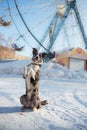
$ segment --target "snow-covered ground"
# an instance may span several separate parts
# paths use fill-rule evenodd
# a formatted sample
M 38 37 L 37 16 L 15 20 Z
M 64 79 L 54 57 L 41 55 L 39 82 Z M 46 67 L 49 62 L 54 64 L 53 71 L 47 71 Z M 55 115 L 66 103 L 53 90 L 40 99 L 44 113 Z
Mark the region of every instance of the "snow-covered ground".
M 33 112 L 29 109 L 24 112 L 21 110 L 21 106 L 20 101 L 19 99 L 21 95 L 25 93 L 25 83 L 23 78 L 22 77 L 23 69 L 24 65 L 28 65 L 29 61 L 12 61 L 14 62 L 0 63 L 0 130 L 87 130 L 87 73 L 86 71 L 72 72 L 64 67 L 61 66 L 53 63 L 44 63 L 41 69 L 40 90 L 40 97 L 43 100 L 48 98 L 49 104 L 45 106 L 42 106 L 42 108 L 38 110 Z

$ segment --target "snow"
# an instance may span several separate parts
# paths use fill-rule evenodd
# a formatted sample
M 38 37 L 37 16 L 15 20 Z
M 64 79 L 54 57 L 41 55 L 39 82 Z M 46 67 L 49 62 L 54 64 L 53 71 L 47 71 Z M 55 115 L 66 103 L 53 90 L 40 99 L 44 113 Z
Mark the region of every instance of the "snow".
M 25 82 L 22 76 L 24 66 L 31 62 L 29 61 L 13 61 L 11 62 L 6 62 L 0 63 L 0 130 L 87 130 L 87 72 L 85 71 L 81 71 L 75 72 L 71 71 L 64 67 L 55 63 L 43 63 L 42 67 L 41 68 L 40 89 L 39 95 L 40 95 L 41 100 L 43 100 L 47 99 L 49 102 L 49 104 L 44 106 L 40 109 L 36 111 L 32 112 L 32 110 L 27 109 L 26 111 L 22 111 L 21 108 L 22 106 L 19 99 L 21 95 L 25 93 Z

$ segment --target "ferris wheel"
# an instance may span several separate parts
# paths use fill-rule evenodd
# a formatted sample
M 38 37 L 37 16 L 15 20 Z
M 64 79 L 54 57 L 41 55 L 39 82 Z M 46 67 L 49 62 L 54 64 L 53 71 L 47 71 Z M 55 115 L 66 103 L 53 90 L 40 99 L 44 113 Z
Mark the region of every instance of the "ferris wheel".
M 73 28 L 78 26 L 83 42 L 84 40 L 84 45 L 87 50 L 87 40 L 85 31 L 80 15 L 77 5 L 76 0 L 65 0 L 67 1 L 62 0 L 62 2 L 59 0 L 45 0 L 41 1 L 39 0 L 31 1 L 33 0 L 28 1 L 18 0 L 13 0 L 13 3 L 15 4 L 11 5 L 9 0 L 5 0 L 7 1 L 7 7 L 8 14 L 13 22 L 18 34 L 16 38 L 15 42 L 23 41 L 24 39 L 24 44 L 28 44 L 30 48 L 36 47 L 38 50 L 47 52 L 53 58 L 55 53 L 52 52 L 56 51 L 54 50 L 61 46 L 59 43 L 59 42 L 64 44 L 62 46 L 70 47 L 71 46 L 72 48 L 72 37 L 70 37 L 71 33 L 73 33 L 73 39 L 74 37 Z M 69 26 L 71 25 L 71 30 Z M 23 29 L 22 31 L 22 27 L 26 29 Z M 16 21 L 19 20 L 19 22 Z M 71 42 L 70 40 L 71 38 Z M 76 20 L 73 20 L 74 19 Z M 68 28 L 69 27 L 69 30 Z M 61 39 L 58 39 L 59 38 Z M 75 40 L 74 41 L 75 43 Z

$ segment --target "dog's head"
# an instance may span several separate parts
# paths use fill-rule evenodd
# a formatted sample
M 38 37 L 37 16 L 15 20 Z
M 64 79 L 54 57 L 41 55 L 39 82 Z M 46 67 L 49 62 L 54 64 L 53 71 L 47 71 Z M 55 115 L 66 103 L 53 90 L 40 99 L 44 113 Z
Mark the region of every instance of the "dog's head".
M 38 50 L 35 48 L 34 47 L 32 52 L 33 54 L 32 60 L 33 62 L 38 64 L 42 64 L 43 58 L 46 58 L 44 57 L 48 54 L 44 53 L 38 53 Z

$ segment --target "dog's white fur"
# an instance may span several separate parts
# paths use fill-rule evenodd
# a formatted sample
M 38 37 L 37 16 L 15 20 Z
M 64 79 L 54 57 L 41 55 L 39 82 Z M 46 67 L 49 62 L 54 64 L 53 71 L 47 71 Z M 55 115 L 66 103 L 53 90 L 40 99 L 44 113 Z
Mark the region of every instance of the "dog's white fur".
M 36 72 L 40 70 L 40 66 L 35 64 L 36 65 L 32 64 L 28 66 L 25 66 L 24 68 L 24 72 L 23 76 L 25 79 L 26 91 L 26 95 L 29 100 L 32 94 L 33 88 L 34 88 L 30 81 L 31 76 L 35 81 L 35 78 Z M 38 88 L 38 83 L 37 86 Z
M 26 65 L 24 68 L 24 76 L 26 80 L 27 78 L 32 77 L 34 80 L 35 78 L 35 73 L 34 69 L 30 66 L 27 67 Z

